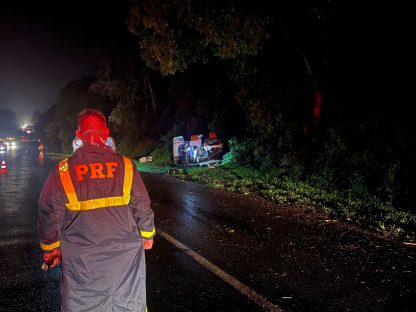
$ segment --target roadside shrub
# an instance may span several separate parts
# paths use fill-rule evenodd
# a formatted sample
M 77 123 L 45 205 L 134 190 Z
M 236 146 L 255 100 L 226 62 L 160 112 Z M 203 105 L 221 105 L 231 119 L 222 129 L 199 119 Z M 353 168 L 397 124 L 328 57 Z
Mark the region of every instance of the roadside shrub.
M 223 155 L 222 164 L 225 165 L 229 165 L 238 163 L 237 154 L 237 153 L 235 149 L 235 139 L 230 139 L 232 140 L 229 140 L 230 151 L 227 153 Z
M 346 143 L 338 130 L 333 129 L 329 129 L 327 133 L 328 137 L 324 144 L 324 148 L 319 154 L 314 164 L 313 173 L 311 178 L 318 186 L 331 189 L 343 186 L 341 186 L 345 180 L 346 167 Z
M 155 140 L 148 140 L 136 142 L 132 140 L 127 137 L 125 137 L 116 144 L 117 149 L 121 154 L 125 155 L 134 159 L 137 159 L 145 156 L 149 156 L 153 150 L 157 148 L 157 141 Z
M 244 140 L 235 138 L 229 139 L 230 155 L 226 156 L 231 159 L 229 160 L 242 165 L 248 165 L 253 167 L 257 169 L 262 168 L 270 168 L 276 165 L 276 148 L 270 144 L 265 143 L 263 139 L 261 137 L 257 138 L 245 138 Z
M 172 154 L 172 150 L 169 146 L 165 145 L 159 145 L 159 147 L 152 151 L 150 155 L 151 157 L 152 155 L 152 163 L 155 165 L 161 166 L 166 165 L 172 163 L 173 156 Z
M 281 157 L 279 168 L 279 173 L 282 175 L 290 177 L 296 180 L 299 180 L 303 178 L 304 173 L 306 169 L 305 167 L 305 163 L 301 158 L 298 153 L 292 152 L 288 152 Z M 269 171 L 271 169 L 269 166 L 265 166 L 265 170 Z
M 246 140 L 247 141 L 241 141 L 235 137 L 229 140 L 230 156 L 237 162 L 241 164 L 246 164 L 252 162 L 252 148 L 250 142 Z
M 156 140 L 148 139 L 150 140 L 139 141 L 137 145 L 136 145 L 134 149 L 134 153 L 136 158 L 142 158 L 140 157 L 150 156 L 152 152 L 153 151 L 157 148 L 158 144 Z
M 134 158 L 135 158 L 134 152 L 134 148 L 135 144 L 133 140 L 132 140 L 128 137 L 124 137 L 120 140 L 117 140 L 116 143 L 116 148 L 118 152 L 129 157 Z

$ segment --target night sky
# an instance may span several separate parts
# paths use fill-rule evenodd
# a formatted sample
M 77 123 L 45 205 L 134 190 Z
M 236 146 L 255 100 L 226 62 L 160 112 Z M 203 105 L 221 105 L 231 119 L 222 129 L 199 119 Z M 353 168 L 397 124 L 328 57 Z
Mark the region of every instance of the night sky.
M 124 24 L 125 8 L 122 1 L 118 1 L 116 6 L 106 2 L 90 1 L 34 1 L 30 3 L 8 1 L 2 4 L 0 15 L 0 107 L 12 109 L 15 113 L 20 122 L 29 121 L 31 116 L 36 109 L 44 112 L 57 101 L 60 90 L 72 81 L 87 76 L 95 76 L 97 60 L 104 49 L 109 47 L 116 42 L 117 38 L 122 31 L 126 32 Z
M 116 44 L 119 37 L 129 35 L 123 21 L 128 13 L 129 0 L 115 1 L 77 1 L 19 1 L 2 3 L 0 11 L 0 107 L 13 109 L 20 122 L 28 121 L 33 112 L 37 109 L 43 112 L 57 101 L 60 90 L 72 81 L 87 76 L 95 76 L 97 62 L 104 49 Z M 335 66 L 333 76 L 346 81 L 346 87 L 352 80 L 354 85 L 359 77 L 379 86 L 382 90 L 391 89 L 396 97 L 414 90 L 414 63 L 413 32 L 411 11 L 405 7 L 366 3 L 365 5 L 359 1 L 352 2 L 338 2 L 333 6 L 336 10 L 330 31 Z M 303 25 L 301 20 L 293 21 L 300 32 L 307 32 L 308 28 Z

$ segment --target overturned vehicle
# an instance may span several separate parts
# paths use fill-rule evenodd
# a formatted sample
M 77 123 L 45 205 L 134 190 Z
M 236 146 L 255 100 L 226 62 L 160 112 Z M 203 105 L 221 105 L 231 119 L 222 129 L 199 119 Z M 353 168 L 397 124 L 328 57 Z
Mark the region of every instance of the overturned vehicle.
M 198 165 L 202 165 L 215 162 L 219 162 L 222 158 L 223 154 L 224 146 L 223 142 L 218 138 L 216 134 L 211 132 L 205 140 L 204 136 L 202 134 L 196 135 L 191 135 L 190 139 L 189 141 L 185 140 L 183 136 L 173 137 L 173 155 L 175 164 L 188 165 L 186 166 Z

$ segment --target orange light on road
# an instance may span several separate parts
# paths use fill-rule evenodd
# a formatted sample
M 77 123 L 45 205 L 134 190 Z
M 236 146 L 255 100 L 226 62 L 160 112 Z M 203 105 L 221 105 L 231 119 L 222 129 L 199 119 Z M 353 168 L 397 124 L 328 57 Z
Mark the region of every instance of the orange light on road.
M 39 162 L 39 164 L 43 165 L 44 161 L 44 154 L 42 150 L 40 150 L 38 158 Z

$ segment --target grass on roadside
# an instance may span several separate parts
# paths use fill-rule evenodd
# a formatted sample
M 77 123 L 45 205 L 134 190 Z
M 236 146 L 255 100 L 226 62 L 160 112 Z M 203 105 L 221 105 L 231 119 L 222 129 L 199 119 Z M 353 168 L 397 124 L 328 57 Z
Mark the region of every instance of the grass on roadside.
M 348 220 L 377 230 L 387 235 L 405 239 L 411 239 L 416 237 L 416 216 L 408 212 L 397 210 L 388 203 L 381 202 L 378 198 L 369 196 L 363 197 L 353 196 L 349 193 L 336 190 L 327 190 L 317 187 L 311 182 L 297 180 L 280 175 L 276 172 L 260 173 L 262 172 L 246 167 L 231 165 L 222 165 L 214 168 L 202 167 L 192 167 L 185 170 L 173 171 L 172 175 L 185 180 L 192 181 L 212 187 L 245 194 L 254 194 L 277 203 L 293 204 L 323 212 L 334 218 Z M 150 172 L 168 173 L 169 169 L 165 167 L 156 167 L 150 164 L 140 164 L 139 170 Z
M 157 173 L 161 174 L 165 174 L 169 173 L 169 166 L 156 166 L 150 162 L 143 162 L 143 163 L 136 160 L 134 161 L 137 167 L 139 171 L 144 172 Z

